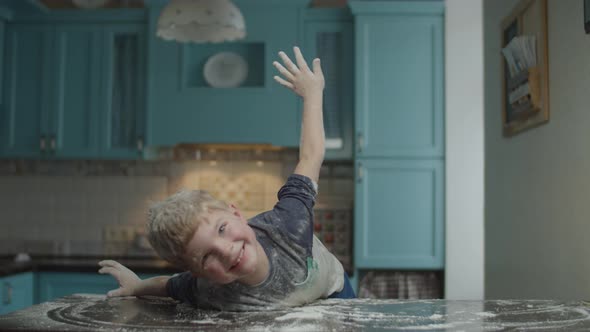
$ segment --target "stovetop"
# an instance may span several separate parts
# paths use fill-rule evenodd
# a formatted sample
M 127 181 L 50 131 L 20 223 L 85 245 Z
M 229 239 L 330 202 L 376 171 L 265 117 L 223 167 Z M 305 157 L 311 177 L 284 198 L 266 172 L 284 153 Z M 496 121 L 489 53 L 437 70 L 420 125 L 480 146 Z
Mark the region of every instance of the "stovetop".
M 365 299 L 343 300 L 332 299 L 319 301 L 309 305 L 285 310 L 237 313 L 199 310 L 166 298 L 136 298 L 132 297 L 108 299 L 101 295 L 77 294 L 41 304 L 0 317 L 0 330 L 5 331 L 111 331 L 170 331 L 187 330 L 216 331 L 273 331 L 277 330 L 316 331 L 434 330 L 495 331 L 507 329 L 577 331 L 590 329 L 590 303 L 531 300 L 465 301 L 431 300 L 381 300 Z

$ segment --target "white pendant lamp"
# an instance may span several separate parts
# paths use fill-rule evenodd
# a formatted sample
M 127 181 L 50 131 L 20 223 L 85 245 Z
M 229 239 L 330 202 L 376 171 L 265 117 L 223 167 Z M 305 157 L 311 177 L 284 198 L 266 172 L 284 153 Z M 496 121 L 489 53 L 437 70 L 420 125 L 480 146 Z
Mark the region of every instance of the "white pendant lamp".
M 210 42 L 214 43 L 242 39 L 246 36 L 245 22 L 242 14 L 238 8 L 229 0 L 171 0 L 167 6 L 163 9 L 159 17 L 157 27 L 157 36 L 167 40 L 175 40 L 181 42 L 195 42 L 199 43 Z

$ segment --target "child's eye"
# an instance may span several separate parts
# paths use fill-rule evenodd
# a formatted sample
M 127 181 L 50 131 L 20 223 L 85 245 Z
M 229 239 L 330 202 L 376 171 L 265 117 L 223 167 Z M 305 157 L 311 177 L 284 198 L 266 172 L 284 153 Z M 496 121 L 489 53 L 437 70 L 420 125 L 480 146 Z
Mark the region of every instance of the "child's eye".
M 226 224 L 224 224 L 220 226 L 219 231 L 220 234 L 224 232 L 226 227 Z

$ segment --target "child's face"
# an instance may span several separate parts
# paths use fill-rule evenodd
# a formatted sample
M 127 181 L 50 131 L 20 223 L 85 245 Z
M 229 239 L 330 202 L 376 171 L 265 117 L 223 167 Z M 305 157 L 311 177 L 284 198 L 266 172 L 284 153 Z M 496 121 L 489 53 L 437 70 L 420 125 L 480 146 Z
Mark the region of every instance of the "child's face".
M 218 284 L 225 284 L 236 281 L 248 284 L 255 284 L 257 280 L 252 279 L 261 274 L 262 259 L 260 255 L 263 251 L 258 242 L 252 228 L 248 225 L 246 220 L 233 205 L 230 211 L 212 210 L 206 215 L 188 244 L 186 250 L 190 270 L 195 276 L 206 278 Z

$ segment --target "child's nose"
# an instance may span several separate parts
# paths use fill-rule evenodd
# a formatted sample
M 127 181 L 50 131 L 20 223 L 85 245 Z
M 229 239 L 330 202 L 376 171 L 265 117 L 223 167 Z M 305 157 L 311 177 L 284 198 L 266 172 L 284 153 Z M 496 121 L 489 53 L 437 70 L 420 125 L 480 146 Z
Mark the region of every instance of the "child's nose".
M 231 263 L 234 246 L 232 243 L 227 243 L 222 249 L 220 253 L 224 261 L 229 264 Z
M 215 249 L 215 251 L 217 256 L 224 260 L 229 259 L 230 259 L 234 248 L 233 247 L 233 243 L 229 241 L 220 241 L 216 244 Z

